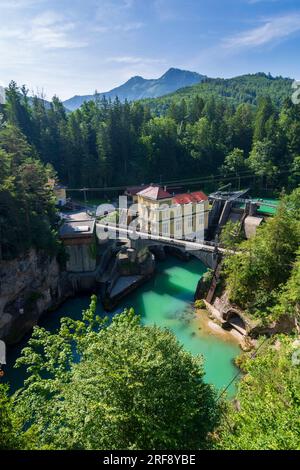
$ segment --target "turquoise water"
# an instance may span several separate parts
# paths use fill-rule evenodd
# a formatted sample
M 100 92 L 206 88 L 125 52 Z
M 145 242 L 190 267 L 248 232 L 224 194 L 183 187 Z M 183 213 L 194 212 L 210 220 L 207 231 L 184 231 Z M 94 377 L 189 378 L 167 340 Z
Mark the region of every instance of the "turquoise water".
M 123 300 L 122 304 L 114 313 L 120 312 L 126 307 L 133 307 L 137 313 L 142 316 L 142 320 L 145 325 L 155 324 L 161 327 L 166 327 L 173 331 L 186 350 L 195 355 L 202 354 L 205 360 L 206 381 L 213 384 L 219 389 L 227 385 L 235 374 L 237 370 L 233 363 L 233 359 L 240 353 L 239 345 L 228 335 L 221 336 L 212 334 L 199 319 L 192 306 L 194 294 L 200 277 L 207 270 L 199 260 L 195 259 L 185 262 L 169 257 L 167 261 L 158 263 L 156 276 Z M 56 311 L 47 315 L 39 324 L 47 329 L 53 331 L 58 328 L 62 317 L 67 316 L 77 319 L 81 318 L 81 313 L 89 304 L 89 296 L 80 296 L 66 302 Z M 6 369 L 6 380 L 9 380 L 14 390 L 22 385 L 24 378 L 24 371 L 13 368 L 14 361 L 20 354 L 21 349 L 25 346 L 28 338 L 10 352 Z M 234 384 L 228 391 L 231 396 L 234 392 Z M 99 302 L 98 307 L 99 313 L 104 313 Z
M 278 206 L 280 201 L 275 199 L 270 199 L 262 198 L 264 199 L 259 199 L 256 201 L 261 203 L 259 210 L 258 208 L 258 213 L 263 213 L 273 215 L 275 215 L 277 211 L 277 208 L 266 205 L 268 203 L 273 205 Z
M 277 199 L 256 198 L 252 198 L 253 202 L 256 202 L 260 204 L 260 206 L 257 212 L 260 214 L 275 215 L 277 211 L 277 207 L 279 205 L 280 201 Z M 245 208 L 245 204 L 240 204 L 239 207 L 244 209 Z M 272 207 L 266 204 L 270 204 L 276 207 Z

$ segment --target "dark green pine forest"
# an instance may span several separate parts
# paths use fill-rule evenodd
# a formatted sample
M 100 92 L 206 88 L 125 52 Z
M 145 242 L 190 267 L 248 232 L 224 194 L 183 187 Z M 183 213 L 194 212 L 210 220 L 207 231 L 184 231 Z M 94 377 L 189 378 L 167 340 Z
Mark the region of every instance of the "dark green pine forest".
M 85 103 L 81 108 L 71 113 L 67 112 L 57 97 L 53 98 L 50 107 L 37 97 L 29 100 L 26 88 L 20 88 L 12 81 L 7 92 L 7 103 L 2 110 L 4 123 L 15 127 L 22 133 L 43 164 L 52 164 L 61 182 L 72 188 L 86 187 L 93 188 L 174 180 L 185 178 L 205 178 L 213 175 L 232 176 L 238 174 L 251 177 L 245 183 L 253 182 L 255 176 L 263 186 L 274 188 L 292 187 L 299 183 L 300 161 L 300 106 L 292 104 L 292 80 L 258 74 L 240 77 L 229 80 L 210 80 L 159 99 L 130 103 L 122 103 L 117 99 L 112 102 L 104 98 Z

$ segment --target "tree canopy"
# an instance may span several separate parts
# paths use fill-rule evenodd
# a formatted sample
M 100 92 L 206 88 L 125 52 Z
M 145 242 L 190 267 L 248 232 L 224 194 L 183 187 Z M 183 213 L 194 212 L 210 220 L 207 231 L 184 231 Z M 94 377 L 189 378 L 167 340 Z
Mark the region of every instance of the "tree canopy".
M 300 450 L 300 366 L 293 359 L 299 348 L 294 339 L 281 335 L 267 341 L 254 359 L 244 355 L 240 365 L 246 374 L 239 384 L 239 390 L 233 404 L 230 404 L 222 424 L 216 443 L 218 448 L 229 450 Z
M 296 271 L 299 265 L 295 264 L 300 241 L 300 221 L 299 203 L 300 193 L 298 188 L 289 196 L 283 197 L 276 215 L 268 220 L 264 225 L 257 230 L 256 236 L 239 244 L 234 255 L 227 254 L 224 264 L 224 271 L 227 289 L 231 300 L 251 313 L 262 317 L 268 314 L 277 303 L 280 289 L 284 290 L 289 287 L 284 287 L 290 278 L 293 266 Z M 228 234 L 227 229 L 223 238 Z
M 213 388 L 205 383 L 202 359 L 185 351 L 171 332 L 152 326 L 142 326 L 139 317 L 130 310 L 114 317 L 110 323 L 96 315 L 96 298 L 92 297 L 90 308 L 84 313 L 82 322 L 63 318 L 61 328 L 57 334 L 52 334 L 41 328 L 36 328 L 18 363 L 26 366 L 29 373 L 24 388 L 17 392 L 13 399 L 15 414 L 23 424 L 22 439 L 27 436 L 31 446 L 35 448 L 68 449 L 179 449 L 206 448 L 209 443 L 208 435 L 215 427 L 219 420 L 219 408 Z
M 35 149 L 28 142 L 26 138 L 17 127 L 11 124 L 0 129 L 0 258 L 9 259 L 18 256 L 33 246 L 39 249 L 43 249 L 52 254 L 56 253 L 58 247 L 54 229 L 56 218 L 55 202 L 53 193 L 48 183 L 49 178 L 54 176 L 54 170 L 48 165 L 44 166 L 37 156 Z
M 213 93 L 211 86 L 218 87 L 218 81 L 202 83 L 191 88 L 191 95 L 185 96 L 183 91 L 167 97 L 154 100 L 157 104 L 165 100 L 168 105 L 156 114 L 151 102 L 122 103 L 117 99 L 112 102 L 101 97 L 85 103 L 77 110 L 69 114 L 56 96 L 50 104 L 37 97 L 29 98 L 25 87 L 20 88 L 12 81 L 7 91 L 7 101 L 2 110 L 5 122 L 18 128 L 25 136 L 31 147 L 44 164 L 51 163 L 62 182 L 72 188 L 97 188 L 190 178 L 218 175 L 218 184 L 222 183 L 222 177 L 232 177 L 233 183 L 238 179 L 244 185 L 257 185 L 258 190 L 267 186 L 279 191 L 283 187 L 294 188 L 298 181 L 298 159 L 300 155 L 299 123 L 300 119 L 300 105 L 294 105 L 286 94 L 278 102 L 273 87 L 277 93 L 280 83 L 291 85 L 290 81 L 258 75 L 234 81 L 233 88 L 237 94 L 241 90 L 251 90 L 261 86 L 261 90 L 253 102 L 246 99 L 242 91 L 239 103 L 232 103 L 224 98 L 231 88 L 220 80 L 220 84 L 227 90 L 224 96 Z M 201 96 L 196 92 L 207 86 L 209 92 Z

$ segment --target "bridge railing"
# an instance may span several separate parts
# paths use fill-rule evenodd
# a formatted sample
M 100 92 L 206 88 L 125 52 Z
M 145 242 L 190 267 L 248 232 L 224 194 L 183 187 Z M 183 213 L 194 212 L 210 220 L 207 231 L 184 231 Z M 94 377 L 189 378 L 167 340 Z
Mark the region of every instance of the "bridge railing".
M 104 228 L 104 231 L 108 231 L 119 232 L 119 234 L 125 233 L 127 236 L 134 233 L 138 233 L 141 240 L 151 240 L 176 246 L 180 247 L 184 247 L 191 250 L 197 250 L 201 249 L 212 252 L 223 251 L 223 249 L 218 247 L 219 246 L 215 242 L 200 240 L 202 241 L 197 241 L 196 237 L 184 237 L 181 239 L 158 234 L 153 234 L 150 232 L 141 231 L 141 228 L 132 229 L 116 224 L 111 224 L 108 222 L 102 224 L 98 222 L 97 226 Z

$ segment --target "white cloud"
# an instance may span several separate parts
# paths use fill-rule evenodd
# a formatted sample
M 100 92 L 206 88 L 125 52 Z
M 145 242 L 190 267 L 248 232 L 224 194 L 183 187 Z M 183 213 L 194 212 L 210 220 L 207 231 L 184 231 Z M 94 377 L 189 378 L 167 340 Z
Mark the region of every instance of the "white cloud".
M 106 59 L 106 62 L 124 64 L 162 64 L 166 62 L 162 59 L 157 59 L 141 57 L 129 56 L 121 56 L 117 57 L 113 57 Z
M 223 42 L 223 47 L 227 49 L 233 49 L 248 48 L 260 46 L 287 38 L 292 34 L 300 31 L 300 12 L 279 16 L 273 17 L 265 20 L 263 25 L 241 33 L 226 39 Z
M 78 39 L 69 34 L 75 30 L 76 26 L 73 22 L 67 22 L 63 16 L 51 11 L 41 13 L 33 19 L 27 35 L 28 41 L 35 43 L 46 49 L 69 48 L 67 49 L 84 47 L 87 45 L 86 41 Z
M 99 24 L 91 28 L 90 29 L 91 32 L 99 33 L 103 33 L 103 34 L 107 33 L 116 32 L 130 32 L 135 31 L 141 29 L 144 25 L 144 23 L 140 22 L 132 22 L 134 23 L 116 24 L 115 25 L 111 24 L 111 25 Z
M 263 3 L 272 2 L 276 2 L 280 0 L 247 0 L 247 3 L 252 4 L 262 3 L 265 2 Z
M 24 49 L 25 45 L 30 48 L 39 47 L 45 49 L 54 49 L 67 48 L 67 49 L 84 47 L 88 44 L 83 40 L 79 40 L 72 34 L 77 26 L 74 23 L 66 21 L 64 17 L 52 11 L 45 11 L 29 20 L 25 23 L 19 21 L 19 25 L 13 28 L 2 26 L 0 33 L 0 43 L 8 39 L 13 40 L 15 48 L 19 47 L 21 42 Z
M 54 11 L 43 11 L 43 12 L 36 16 L 32 19 L 32 25 L 37 26 L 43 27 L 52 25 L 63 21 L 63 19 L 62 15 Z
M 0 7 L 3 9 L 20 9 L 27 8 L 38 5 L 42 3 L 46 0 L 1 0 Z
M 132 21 L 132 14 L 131 10 L 134 5 L 135 0 L 102 0 L 97 9 L 95 18 L 97 23 L 93 28 L 92 26 L 92 31 L 103 33 L 114 31 L 119 32 L 128 32 L 140 29 L 144 26 L 144 23 L 139 21 Z
M 129 23 L 122 25 L 117 25 L 114 27 L 118 30 L 121 30 L 126 32 L 141 29 L 144 25 L 144 23 L 140 22 L 134 22 L 130 23 L 129 21 Z
M 134 4 L 134 0 L 101 0 L 97 6 L 96 18 L 99 19 L 107 18 L 110 20 L 129 14 L 131 9 Z

